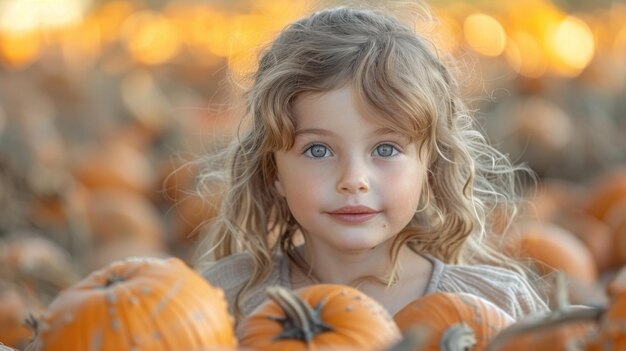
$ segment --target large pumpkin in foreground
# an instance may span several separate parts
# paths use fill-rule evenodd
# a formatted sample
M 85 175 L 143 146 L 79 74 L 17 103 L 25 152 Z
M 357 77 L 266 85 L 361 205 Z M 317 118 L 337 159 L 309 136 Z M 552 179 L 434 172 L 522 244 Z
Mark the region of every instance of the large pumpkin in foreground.
M 467 293 L 436 292 L 417 299 L 407 305 L 396 314 L 394 318 L 400 329 L 405 332 L 417 327 L 421 327 L 427 335 L 428 340 L 420 350 L 439 350 L 443 351 L 460 350 L 482 350 L 493 337 L 502 329 L 513 323 L 514 319 L 503 310 L 494 304 L 480 297 Z
M 332 284 L 317 284 L 293 291 L 279 287 L 268 287 L 269 299 L 257 308 L 238 325 L 237 332 L 241 346 L 256 350 L 289 351 L 312 350 L 383 350 L 401 339 L 400 331 L 387 311 L 375 300 L 356 289 L 348 286 Z
M 228 313 L 222 290 L 213 287 L 178 258 L 159 259 L 155 258 L 133 258 L 114 262 L 102 269 L 92 273 L 84 279 L 59 294 L 39 320 L 35 349 L 40 351 L 55 350 L 71 351 L 98 350 L 104 351 L 135 350 L 191 350 L 208 349 L 213 347 L 232 348 L 236 346 L 233 319 Z

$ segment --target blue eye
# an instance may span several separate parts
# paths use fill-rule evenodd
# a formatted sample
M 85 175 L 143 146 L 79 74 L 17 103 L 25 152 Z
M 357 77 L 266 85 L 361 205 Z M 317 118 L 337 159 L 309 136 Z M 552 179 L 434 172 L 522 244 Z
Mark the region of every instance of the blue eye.
M 304 155 L 309 157 L 316 158 L 320 158 L 332 156 L 332 154 L 329 149 L 325 146 L 320 144 L 316 144 L 309 147 L 304 151 Z
M 390 157 L 394 156 L 398 154 L 398 150 L 397 149 L 394 145 L 390 144 L 381 144 L 376 147 L 375 152 L 374 152 L 376 156 L 385 157 Z

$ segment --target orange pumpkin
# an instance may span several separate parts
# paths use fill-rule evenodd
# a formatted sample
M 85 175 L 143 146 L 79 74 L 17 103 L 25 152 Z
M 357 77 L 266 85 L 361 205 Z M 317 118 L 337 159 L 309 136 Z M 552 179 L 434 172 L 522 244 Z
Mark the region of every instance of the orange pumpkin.
M 60 293 L 41 317 L 38 324 L 38 334 L 34 342 L 38 351 L 55 350 L 83 350 L 96 349 L 105 351 L 122 350 L 177 350 L 208 349 L 212 347 L 230 348 L 237 346 L 234 335 L 233 318 L 229 315 L 222 289 L 215 288 L 178 258 L 161 259 L 151 258 L 135 258 L 115 262 L 100 270 L 93 272 L 81 281 Z
M 175 203 L 191 195 L 195 195 L 196 191 L 196 178 L 199 174 L 200 164 L 197 162 L 178 160 L 177 161 L 167 160 L 162 163 L 159 167 L 158 174 L 158 179 L 154 193 L 159 196 L 155 199 L 159 202 Z
M 589 338 L 586 351 L 614 351 L 626 349 L 626 335 L 624 327 L 626 324 L 626 292 L 617 290 L 601 319 L 598 333 Z
M 172 216 L 171 220 L 173 237 L 169 238 L 172 247 L 190 245 L 199 237 L 204 225 L 210 222 L 210 220 L 216 217 L 219 206 L 220 198 L 220 194 L 214 194 L 211 198 L 202 196 L 195 194 L 183 198 L 171 207 L 168 214 Z
M 605 220 L 608 212 L 614 205 L 626 197 L 626 166 L 620 166 L 608 170 L 598 175 L 589 186 L 589 194 L 584 205 L 584 207 L 588 213 L 601 220 Z
M 579 211 L 582 207 L 582 203 L 586 193 L 583 187 L 575 183 L 561 179 L 549 178 L 544 178 L 539 185 L 536 192 L 529 197 L 529 202 L 524 204 L 524 210 L 529 218 L 542 221 L 550 221 L 560 216 L 564 213 L 568 213 L 571 211 Z
M 32 336 L 32 332 L 27 327 L 24 322 L 27 316 L 28 310 L 24 300 L 16 290 L 5 284 L 0 280 L 0 346 L 3 343 L 11 347 L 21 348 L 26 345 Z
M 110 247 L 116 247 L 118 243 L 126 243 L 130 247 L 139 249 L 133 255 L 151 255 L 155 253 L 164 252 L 166 248 L 165 234 L 163 228 L 163 222 L 157 208 L 145 198 L 132 193 L 121 191 L 100 191 L 91 191 L 84 211 L 92 233 L 94 247 L 101 251 L 106 250 Z M 102 257 L 111 255 L 106 254 L 102 255 L 92 255 L 89 259 L 90 267 L 94 269 L 100 268 L 99 264 L 109 264 Z M 100 258 L 94 260 L 96 256 Z
M 14 232 L 0 242 L 0 278 L 13 283 L 22 289 L 33 298 L 46 305 L 62 290 L 79 280 L 79 274 L 76 270 L 71 257 L 63 247 L 43 236 L 27 232 Z
M 612 245 L 613 249 L 612 256 L 614 260 L 614 267 L 620 267 L 626 264 L 626 197 L 615 204 L 606 212 L 605 220 L 612 232 L 612 236 L 613 240 Z
M 571 308 L 567 311 L 554 312 L 539 316 L 530 316 L 501 331 L 491 342 L 485 350 L 490 351 L 513 351 L 546 350 L 560 351 L 575 350 L 580 350 L 588 336 L 593 334 L 597 327 L 597 321 L 601 313 L 600 309 L 593 307 L 580 306 Z
M 475 295 L 464 293 L 438 292 L 417 299 L 406 306 L 397 313 L 394 318 L 400 329 L 404 332 L 416 327 L 422 327 L 428 335 L 428 342 L 419 350 L 460 350 L 464 347 L 479 350 L 483 348 L 492 337 L 500 330 L 514 322 L 513 318 L 504 311 L 492 303 Z
M 620 269 L 613 275 L 610 278 L 607 284 L 605 289 L 607 294 L 610 299 L 612 299 L 624 292 L 626 292 L 626 265 Z
M 143 196 L 149 195 L 153 189 L 155 178 L 153 168 L 146 156 L 132 146 L 124 143 L 111 142 L 95 147 L 76 157 L 72 166 L 71 171 L 78 181 L 85 185 L 88 189 L 117 189 L 136 193 Z
M 555 223 L 576 236 L 589 250 L 592 255 L 596 266 L 599 272 L 603 272 L 607 271 L 615 265 L 614 242 L 614 237 L 610 226 L 606 223 L 584 212 L 574 212 L 576 213 L 565 214 L 553 221 Z
M 389 314 L 378 302 L 356 289 L 347 286 L 332 284 L 318 284 L 292 291 L 279 287 L 268 287 L 269 299 L 240 322 L 237 328 L 237 336 L 242 346 L 257 350 L 283 350 L 287 351 L 333 349 L 381 350 L 399 340 L 401 336 L 397 326 Z
M 539 273 L 543 275 L 549 274 L 556 270 L 563 272 L 569 277 L 587 284 L 595 283 L 598 273 L 595 261 L 588 247 L 571 233 L 558 225 L 552 223 L 540 221 L 534 221 L 521 226 L 519 232 L 510 236 L 509 251 L 514 257 L 531 259 L 536 263 Z
M 571 306 L 568 298 L 565 275 L 559 272 L 555 275 L 556 279 L 553 302 L 556 306 L 553 310 L 547 313 L 541 313 L 530 315 L 502 330 L 489 344 L 485 350 L 490 351 L 507 351 L 552 350 L 557 351 L 580 350 L 588 336 L 596 331 L 598 320 L 604 311 L 603 307 Z

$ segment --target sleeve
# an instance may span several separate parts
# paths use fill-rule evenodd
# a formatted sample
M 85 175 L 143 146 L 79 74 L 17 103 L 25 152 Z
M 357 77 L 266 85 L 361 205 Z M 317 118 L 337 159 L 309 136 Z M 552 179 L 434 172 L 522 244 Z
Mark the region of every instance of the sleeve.
M 518 273 L 497 267 L 483 265 L 469 266 L 448 266 L 440 281 L 439 290 L 453 292 L 467 292 L 489 300 L 510 314 L 517 321 L 526 315 L 547 311 L 548 307 L 546 303 L 528 281 Z

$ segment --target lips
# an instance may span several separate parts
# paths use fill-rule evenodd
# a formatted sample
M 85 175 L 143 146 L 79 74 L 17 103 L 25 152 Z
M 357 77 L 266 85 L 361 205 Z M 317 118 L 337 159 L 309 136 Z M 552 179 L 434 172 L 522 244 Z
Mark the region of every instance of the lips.
M 336 220 L 342 222 L 346 223 L 355 224 L 362 223 L 367 221 L 374 217 L 381 212 L 368 207 L 359 205 L 360 206 L 345 206 L 327 213 Z

